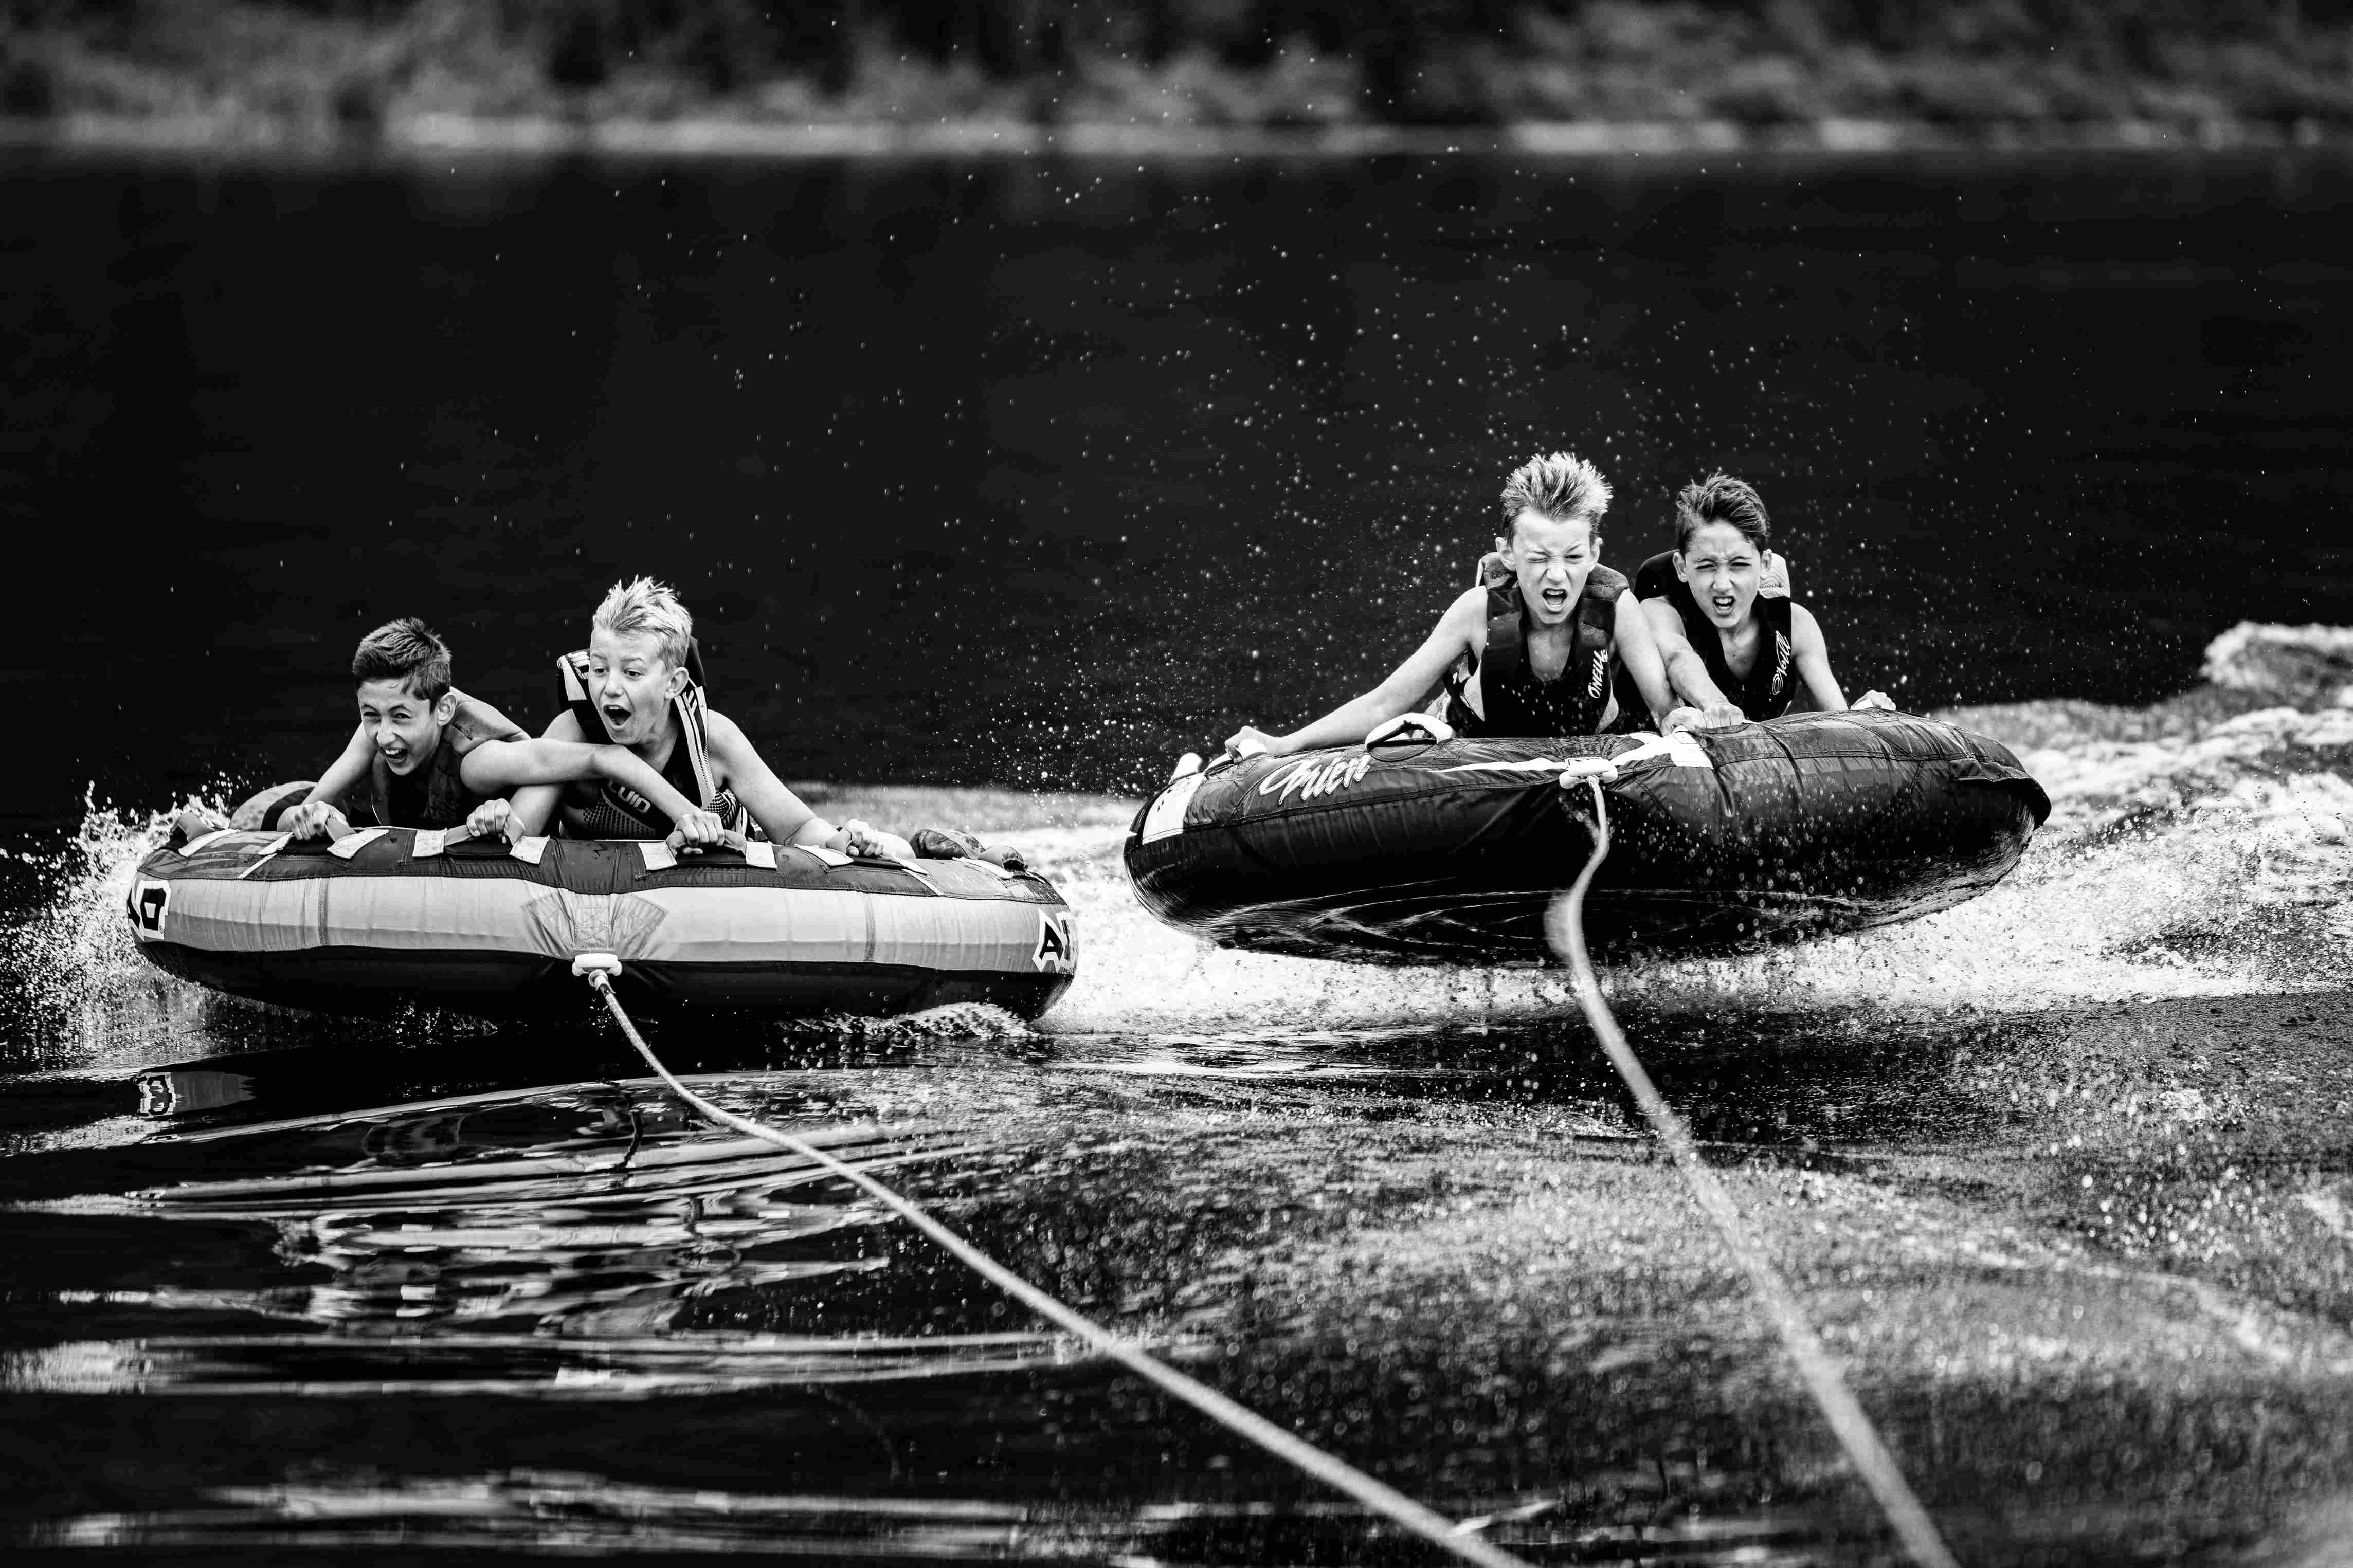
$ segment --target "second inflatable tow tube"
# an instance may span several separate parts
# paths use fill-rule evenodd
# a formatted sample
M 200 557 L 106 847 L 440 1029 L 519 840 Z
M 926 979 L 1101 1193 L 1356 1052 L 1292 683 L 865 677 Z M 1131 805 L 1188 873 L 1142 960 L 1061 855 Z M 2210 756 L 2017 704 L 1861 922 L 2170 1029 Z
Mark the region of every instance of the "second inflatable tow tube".
M 1913 918 L 1976 896 L 2008 874 L 2050 809 L 2047 796 L 2004 746 L 1947 724 L 1893 712 L 1803 715 L 1717 731 L 1543 740 L 1461 740 L 1428 715 L 1404 715 L 1357 745 L 1287 756 L 1249 755 L 1202 765 L 1191 758 L 1135 817 L 1124 857 L 1140 901 L 1159 919 L 1228 946 L 1377 963 L 1548 963 L 1542 911 L 1581 866 L 1591 837 L 1582 810 L 1561 786 L 1603 767 L 1618 845 L 1588 901 L 1594 948 L 1608 954 L 1717 952 Z

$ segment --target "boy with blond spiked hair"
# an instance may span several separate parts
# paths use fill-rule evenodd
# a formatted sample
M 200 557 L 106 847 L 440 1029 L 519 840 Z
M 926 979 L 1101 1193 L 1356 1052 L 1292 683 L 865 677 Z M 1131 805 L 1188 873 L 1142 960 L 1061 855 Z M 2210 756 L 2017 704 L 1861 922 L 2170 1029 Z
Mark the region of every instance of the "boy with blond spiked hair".
M 905 841 L 854 821 L 839 827 L 816 815 L 777 778 L 739 728 L 703 699 L 691 615 L 671 588 L 649 577 L 617 584 L 594 612 L 588 647 L 559 660 L 566 707 L 543 730 L 546 741 L 609 742 L 628 750 L 666 784 L 733 831 L 749 816 L 775 842 L 855 854 L 913 857 Z M 610 778 L 518 794 L 514 811 L 536 831 L 554 815 L 565 835 L 579 837 L 661 838 L 672 833 L 677 813 L 649 792 Z
M 278 826 L 298 837 L 339 837 L 350 829 L 350 816 L 364 806 L 376 826 L 465 830 L 481 836 L 514 829 L 507 792 L 520 787 L 595 780 L 652 792 L 681 815 L 682 840 L 700 843 L 717 837 L 718 823 L 618 745 L 533 739 L 498 710 L 454 688 L 448 647 L 419 620 L 410 616 L 382 625 L 361 640 L 353 660 L 361 722 L 343 752 L 302 801 L 280 813 Z
M 1453 600 L 1427 640 L 1379 686 L 1293 732 L 1273 736 L 1246 725 L 1227 742 L 1230 750 L 1280 754 L 1360 742 L 1373 731 L 1448 689 L 1446 721 L 1457 734 L 1550 738 L 1602 732 L 1619 718 L 1610 676 L 1622 664 L 1651 720 L 1663 728 L 1683 728 L 1701 718 L 1693 710 L 1675 710 L 1649 626 L 1620 574 L 1599 563 L 1600 525 L 1612 489 L 1592 463 L 1566 451 L 1535 457 L 1511 472 L 1501 493 L 1503 528 L 1485 580 Z

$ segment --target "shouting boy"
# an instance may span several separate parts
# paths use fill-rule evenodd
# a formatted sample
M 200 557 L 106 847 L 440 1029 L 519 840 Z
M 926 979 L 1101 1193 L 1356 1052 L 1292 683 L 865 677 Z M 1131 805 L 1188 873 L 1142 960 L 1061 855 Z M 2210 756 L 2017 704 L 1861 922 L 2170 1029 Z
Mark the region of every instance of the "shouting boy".
M 1459 735 L 1548 738 L 1590 734 L 1609 730 L 1619 712 L 1612 688 L 1612 668 L 1622 665 L 1641 701 L 1663 730 L 1700 719 L 1694 711 L 1675 712 L 1649 624 L 1627 589 L 1626 578 L 1599 563 L 1601 519 L 1611 497 L 1610 487 L 1592 464 L 1563 451 L 1533 458 L 1510 474 L 1501 495 L 1504 533 L 1495 541 L 1501 571 L 1453 601 L 1424 644 L 1377 688 L 1289 734 L 1269 735 L 1246 725 L 1226 742 L 1230 750 L 1260 748 L 1277 755 L 1359 742 L 1383 722 L 1419 707 L 1444 684 L 1450 692 L 1446 719 Z
M 1831 668 L 1824 636 L 1813 613 L 1789 597 L 1788 569 L 1771 549 L 1772 526 L 1761 498 L 1752 485 L 1720 472 L 1684 487 L 1675 497 L 1676 546 L 1642 563 L 1633 585 L 1676 695 L 1720 722 L 1762 721 L 1791 711 L 1803 695 L 1817 711 L 1843 711 L 1849 706 Z M 1861 709 L 1894 707 L 1883 693 L 1871 690 L 1852 706 Z
M 650 795 L 672 812 L 682 843 L 712 843 L 721 832 L 716 816 L 695 807 L 635 755 L 617 746 L 534 740 L 495 709 L 453 688 L 449 650 L 421 621 L 412 617 L 389 622 L 363 637 L 353 659 L 361 722 L 342 753 L 303 800 L 282 812 L 277 827 L 298 837 L 337 837 L 349 829 L 351 809 L 364 806 L 377 826 L 466 830 L 480 837 L 503 831 L 520 837 L 505 794 L 520 786 L 607 779 Z
M 658 795 L 636 783 L 607 777 L 573 783 L 562 790 L 529 790 L 517 796 L 513 809 L 534 833 L 558 810 L 563 832 L 577 837 L 661 838 L 677 821 L 676 799 L 686 798 L 732 828 L 746 814 L 774 842 L 851 854 L 914 858 L 907 841 L 854 820 L 839 827 L 818 816 L 777 778 L 735 722 L 708 707 L 692 672 L 692 617 L 670 586 L 641 577 L 615 586 L 594 612 L 588 647 L 560 660 L 567 702 L 543 731 L 543 742 L 610 742 L 658 774 L 666 794 Z

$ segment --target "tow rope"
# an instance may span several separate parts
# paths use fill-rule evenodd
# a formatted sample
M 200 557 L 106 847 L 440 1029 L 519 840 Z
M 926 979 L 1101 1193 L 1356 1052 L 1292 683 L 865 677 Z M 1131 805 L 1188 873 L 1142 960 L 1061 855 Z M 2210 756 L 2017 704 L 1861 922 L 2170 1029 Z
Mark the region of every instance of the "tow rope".
M 1853 1396 L 1788 1287 L 1747 1227 L 1720 1182 L 1701 1160 L 1685 1125 L 1655 1088 L 1620 1027 L 1600 991 L 1583 936 L 1583 910 L 1586 893 L 1611 845 L 1603 784 L 1616 775 L 1609 762 L 1594 758 L 1561 779 L 1564 789 L 1581 782 L 1590 786 L 1595 812 L 1593 849 L 1576 882 L 1555 900 L 1546 917 L 1547 936 L 1556 952 L 1572 966 L 1575 995 L 1590 1026 L 1658 1137 L 1744 1271 L 1783 1342 L 1802 1382 L 1917 1568 L 1958 1568 L 1957 1563 L 1865 1412 Z
M 1459 1525 L 1142 1351 L 1023 1279 L 934 1219 L 918 1205 L 839 1157 L 788 1132 L 726 1110 L 685 1088 L 648 1046 L 611 987 L 609 976 L 621 971 L 621 961 L 608 953 L 584 953 L 573 959 L 573 973 L 586 978 L 635 1049 L 678 1099 L 708 1121 L 791 1151 L 858 1186 L 996 1287 L 1100 1352 L 1229 1429 L 1461 1561 L 1489 1568 L 1531 1568 L 1524 1560 L 1482 1539 L 1472 1525 Z

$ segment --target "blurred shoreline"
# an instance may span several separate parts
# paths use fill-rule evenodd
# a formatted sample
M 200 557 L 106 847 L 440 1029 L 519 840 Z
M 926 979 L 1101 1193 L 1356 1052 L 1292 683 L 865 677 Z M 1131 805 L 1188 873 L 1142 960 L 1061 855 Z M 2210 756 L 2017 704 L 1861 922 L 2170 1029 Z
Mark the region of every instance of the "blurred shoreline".
M 1613 161 L 1651 158 L 1683 163 L 1725 156 L 1776 159 L 2102 154 L 2208 155 L 2238 153 L 2343 153 L 2353 148 L 2353 129 L 2293 130 L 2234 121 L 2186 130 L 2141 121 L 2062 126 L 1967 128 L 1905 121 L 1842 121 L 1761 128 L 1725 121 L 1529 122 L 1503 127 L 1168 127 L 974 121 L 924 126 L 879 122 L 785 125 L 717 116 L 587 121 L 554 116 L 487 118 L 431 112 L 390 122 L 364 136 L 332 134 L 265 119 L 74 115 L 39 122 L 0 120 L 0 153 L 97 157 L 185 156 L 295 163 L 429 163 L 442 159 L 501 162 L 579 157 L 766 162 L 853 159 L 950 160 L 1029 156 L 1168 162 L 1454 155 Z
M 8 0 L 0 5 L 0 149 L 106 154 L 192 153 L 313 160 L 569 156 L 768 159 L 1031 154 L 1169 159 L 1457 153 L 1577 158 L 2266 152 L 2353 146 L 2353 16 L 2319 5 L 2100 8 L 1997 0 L 1911 8 L 1844 0 L 1775 0 L 1764 5 L 1556 0 L 1515 7 L 1462 0 L 1370 0 L 1350 6 L 1262 0 L 1116 0 L 1079 14 L 1037 0 L 941 6 L 903 0 L 770 5 L 755 0 Z

